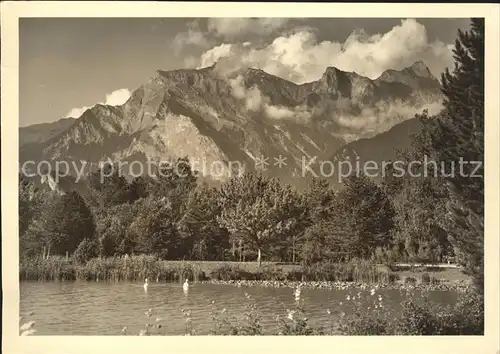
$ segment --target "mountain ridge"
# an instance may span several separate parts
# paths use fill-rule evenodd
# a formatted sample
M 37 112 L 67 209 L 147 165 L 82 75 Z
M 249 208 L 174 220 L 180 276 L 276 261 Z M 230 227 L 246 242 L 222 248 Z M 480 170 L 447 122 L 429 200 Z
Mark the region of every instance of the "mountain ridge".
M 303 157 L 327 158 L 349 141 L 348 136 L 355 140 L 376 135 L 383 126 L 374 120 L 372 130 L 363 125 L 363 115 L 369 114 L 366 123 L 373 121 L 372 116 L 382 115 L 390 107 L 400 105 L 417 111 L 427 104 L 439 102 L 442 97 L 439 82 L 422 62 L 418 62 L 400 71 L 388 70 L 375 80 L 351 72 L 347 72 L 328 66 L 320 79 L 299 85 L 256 68 L 245 68 L 222 76 L 217 64 L 201 69 L 156 70 L 155 75 L 132 92 L 130 98 L 121 106 L 96 105 L 86 111 L 70 125 L 56 134 L 20 146 L 20 161 L 45 159 L 50 160 L 66 159 L 96 162 L 110 159 L 114 161 L 140 156 L 144 160 L 183 157 L 197 158 L 209 163 L 220 161 L 226 163 L 235 160 L 251 167 L 259 156 L 275 157 L 286 156 L 289 160 L 288 168 L 280 171 L 270 169 L 267 173 L 288 177 L 296 173 Z M 409 119 L 412 115 L 398 119 Z

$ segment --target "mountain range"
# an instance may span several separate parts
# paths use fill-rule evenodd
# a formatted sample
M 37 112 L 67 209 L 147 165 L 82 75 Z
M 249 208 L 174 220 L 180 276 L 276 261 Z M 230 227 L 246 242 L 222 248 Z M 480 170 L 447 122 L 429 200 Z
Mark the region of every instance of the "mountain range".
M 410 133 L 419 128 L 409 119 L 424 109 L 439 110 L 442 97 L 439 81 L 433 76 L 423 62 L 419 61 L 402 70 L 387 70 L 379 77 L 373 80 L 353 72 L 347 72 L 329 66 L 319 80 L 299 85 L 255 68 L 244 68 L 229 73 L 218 63 L 202 69 L 159 70 L 144 84 L 134 90 L 127 102 L 120 106 L 97 105 L 87 110 L 78 119 L 66 118 L 50 123 L 39 124 L 20 128 L 20 165 L 26 161 L 74 161 L 81 164 L 96 164 L 103 161 L 128 161 L 125 173 L 131 174 L 131 161 L 162 161 L 188 156 L 196 168 L 216 180 L 224 180 L 233 172 L 237 161 L 248 170 L 254 170 L 256 161 L 264 162 L 265 174 L 279 177 L 296 185 L 301 185 L 301 172 L 304 161 L 331 159 L 348 146 L 367 156 L 378 150 L 378 158 L 397 148 L 403 148 L 408 144 Z M 210 166 L 218 166 L 220 173 L 210 172 Z M 285 163 L 280 166 L 275 166 L 279 158 Z

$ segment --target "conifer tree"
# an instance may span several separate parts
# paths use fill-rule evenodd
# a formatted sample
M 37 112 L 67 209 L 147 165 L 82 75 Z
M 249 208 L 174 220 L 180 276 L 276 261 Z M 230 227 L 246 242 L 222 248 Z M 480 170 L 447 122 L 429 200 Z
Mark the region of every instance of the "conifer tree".
M 344 245 L 343 250 L 351 257 L 367 258 L 371 255 L 377 246 L 383 247 L 388 246 L 391 242 L 391 231 L 394 226 L 394 210 L 390 201 L 380 187 L 376 185 L 374 181 L 361 174 L 359 176 L 355 175 L 350 176 L 344 180 L 344 184 L 341 190 L 336 194 L 336 205 L 331 224 L 333 228 L 331 244 Z
M 452 201 L 447 205 L 449 210 L 446 227 L 460 261 L 474 277 L 479 288 L 482 289 L 484 260 L 484 178 L 484 52 L 484 19 L 472 19 L 470 29 L 466 31 L 459 30 L 454 50 L 455 67 L 451 73 L 448 69 L 442 76 L 442 90 L 445 96 L 443 115 L 435 120 L 431 130 L 433 146 L 436 158 L 447 165 L 446 178 Z

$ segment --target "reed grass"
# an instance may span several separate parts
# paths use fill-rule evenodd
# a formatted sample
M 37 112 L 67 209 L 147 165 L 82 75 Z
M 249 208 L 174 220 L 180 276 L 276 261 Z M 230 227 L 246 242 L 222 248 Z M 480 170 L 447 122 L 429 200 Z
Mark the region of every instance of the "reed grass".
M 150 281 L 167 282 L 183 281 L 187 279 L 195 281 L 206 280 L 205 274 L 200 265 L 195 262 L 175 262 L 159 260 L 152 256 L 135 256 L 127 258 L 123 257 L 99 258 L 91 259 L 83 265 L 72 258 L 67 259 L 63 258 L 53 257 L 46 259 L 38 258 L 34 259 L 24 260 L 20 263 L 20 280 L 51 281 L 57 280 L 62 281 L 142 281 L 148 277 Z
M 362 260 L 355 260 L 345 263 L 326 263 L 308 267 L 304 271 L 304 278 L 308 281 L 328 281 L 351 282 L 378 283 L 387 283 L 394 282 L 395 278 L 390 271 L 377 265 L 377 264 Z
M 94 258 L 83 264 L 72 258 L 59 257 L 23 259 L 20 264 L 20 280 L 41 281 L 142 281 L 146 278 L 153 282 L 176 282 L 188 279 L 194 281 L 210 280 L 289 281 L 329 281 L 379 283 L 391 283 L 397 278 L 385 269 L 367 261 L 353 261 L 349 263 L 328 263 L 304 267 L 293 265 L 285 265 L 267 262 L 260 267 L 256 263 L 179 261 L 167 261 L 158 259 L 153 256 L 140 255 L 127 257 Z

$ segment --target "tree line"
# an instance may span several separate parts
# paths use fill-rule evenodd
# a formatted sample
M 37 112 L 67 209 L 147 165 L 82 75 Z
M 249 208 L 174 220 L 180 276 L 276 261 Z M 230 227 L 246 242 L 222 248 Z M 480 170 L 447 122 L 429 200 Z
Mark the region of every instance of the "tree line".
M 82 261 L 93 257 L 132 254 L 151 254 L 163 259 L 180 260 L 221 260 L 301 262 L 305 264 L 330 261 L 338 262 L 361 258 L 381 262 L 416 261 L 439 262 L 453 256 L 478 278 L 482 278 L 483 260 L 484 179 L 467 177 L 462 173 L 449 173 L 459 168 L 453 160 L 484 161 L 484 19 L 472 19 L 469 31 L 459 31 L 454 50 L 455 67 L 443 73 L 441 80 L 445 108 L 436 116 L 431 117 L 425 112 L 418 116 L 422 129 L 414 136 L 410 147 L 399 153 L 398 160 L 409 162 L 422 159 L 426 155 L 443 164 L 448 173 L 443 175 L 395 176 L 391 164 L 386 168 L 384 179 L 376 181 L 362 174 L 354 174 L 343 180 L 342 186 L 333 188 L 326 179 L 314 179 L 306 191 L 298 191 L 275 178 L 249 173 L 231 179 L 217 188 L 202 183 L 185 158 L 178 160 L 185 170 L 180 174 L 171 166 L 165 166 L 157 179 L 142 175 L 130 181 L 114 172 L 101 182 L 101 171 L 92 172 L 85 180 L 85 188 L 62 195 L 40 189 L 21 175 L 19 185 L 20 257 L 34 257 L 49 253 L 56 255 L 73 254 Z

